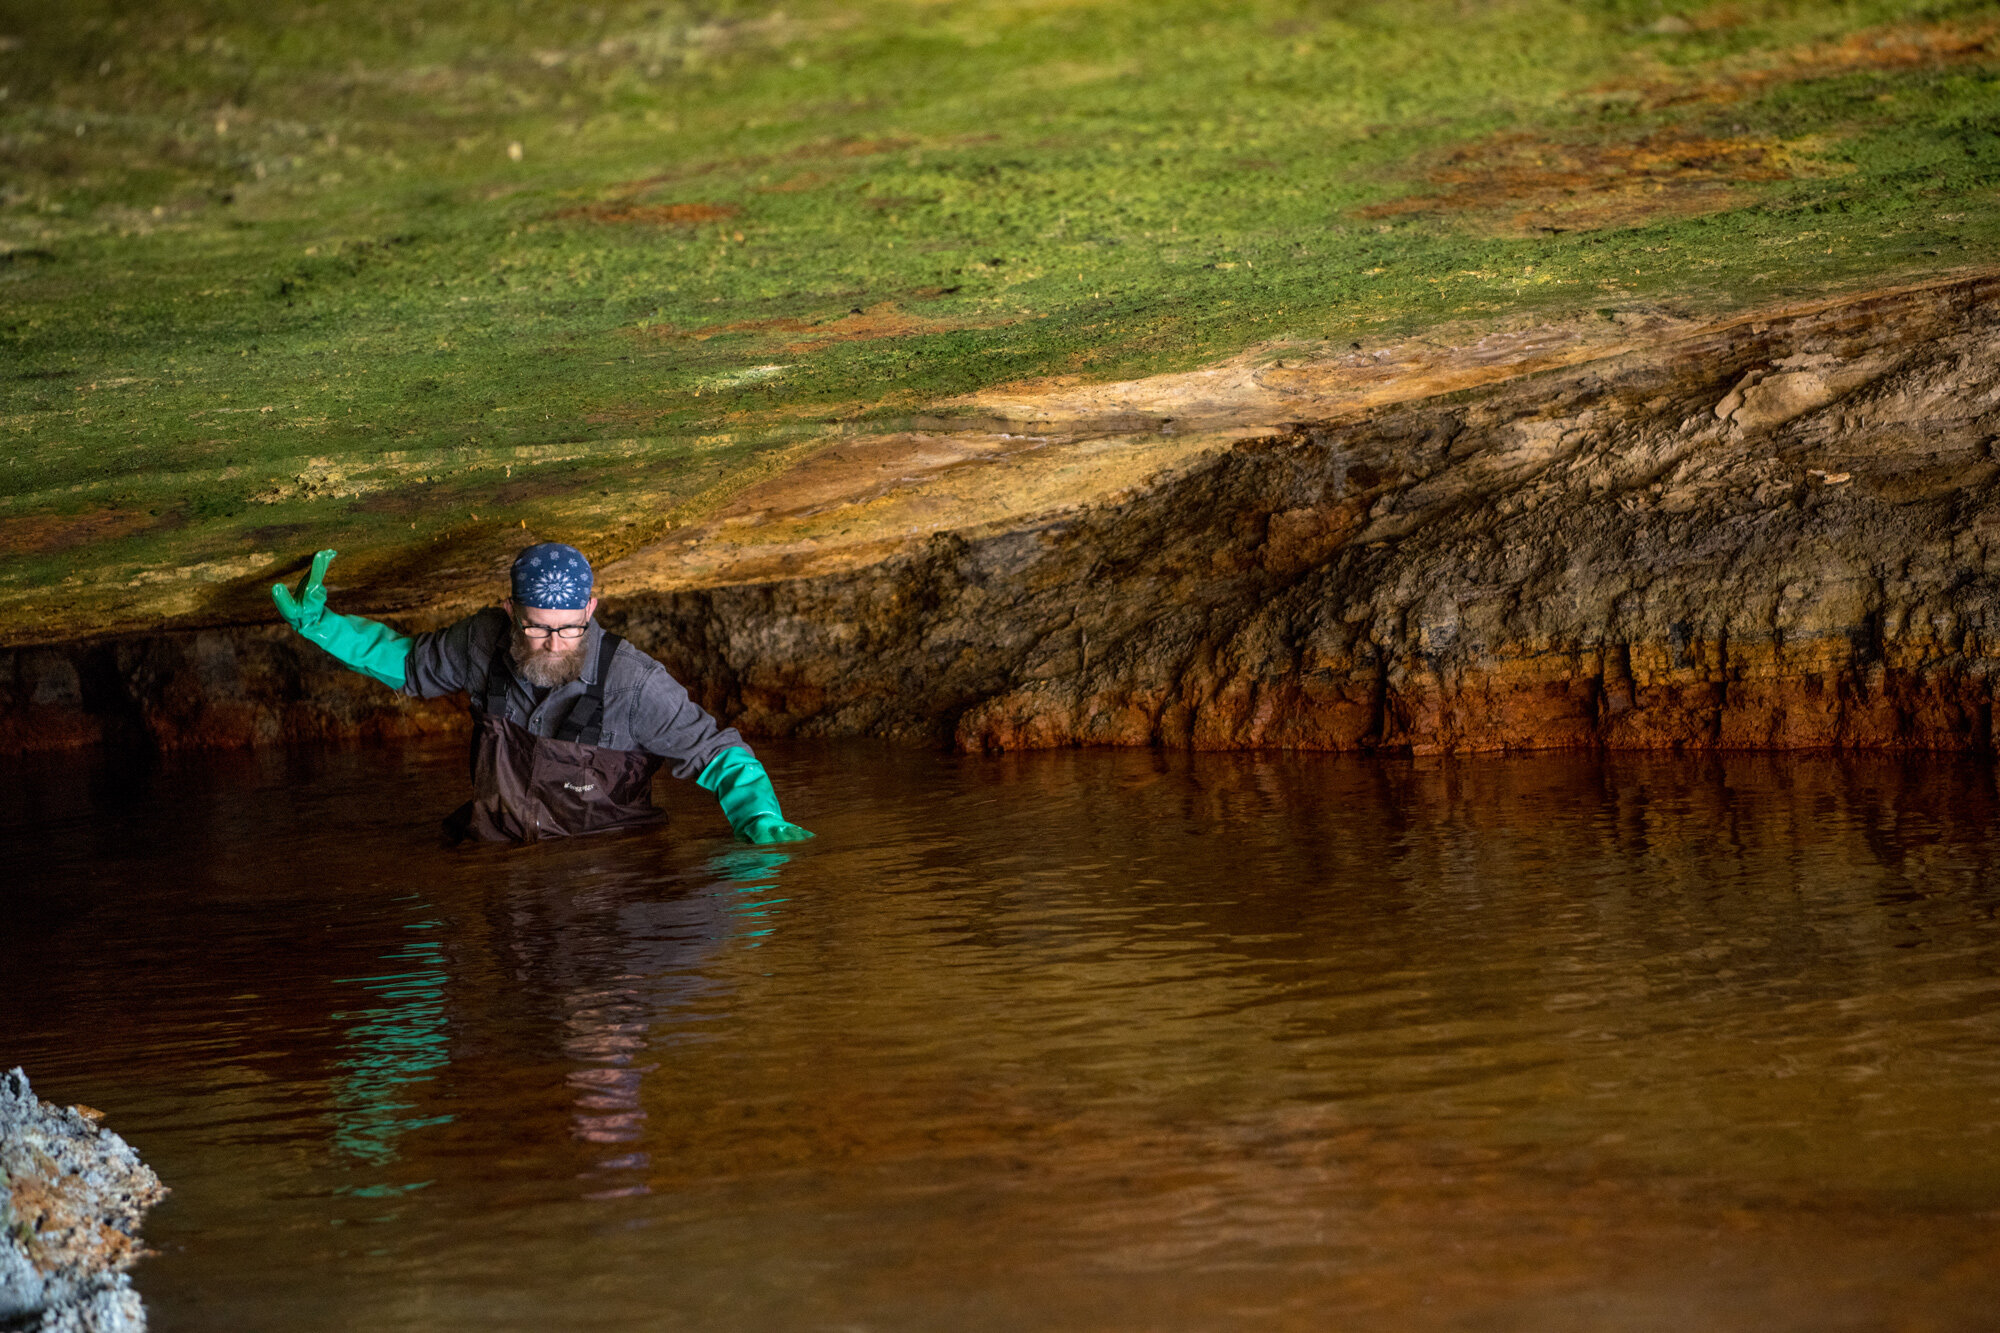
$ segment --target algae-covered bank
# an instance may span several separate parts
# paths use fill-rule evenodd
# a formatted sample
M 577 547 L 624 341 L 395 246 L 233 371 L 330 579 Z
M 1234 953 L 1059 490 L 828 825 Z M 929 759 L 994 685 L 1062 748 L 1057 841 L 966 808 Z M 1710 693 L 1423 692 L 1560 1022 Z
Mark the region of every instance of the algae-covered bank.
M 263 588 L 335 545 L 340 608 L 426 626 L 484 600 L 520 544 L 568 539 L 599 558 L 612 620 L 763 732 L 918 736 L 980 747 L 1074 743 L 1437 749 L 1537 746 L 1991 745 L 1994 665 L 1994 300 L 2000 236 L 2000 4 L 1504 0 L 1409 3 L 338 4 L 40 5 L 0 2 L 0 748 L 56 747 L 136 731 L 173 746 L 440 728 L 454 718 L 389 701 L 275 630 Z

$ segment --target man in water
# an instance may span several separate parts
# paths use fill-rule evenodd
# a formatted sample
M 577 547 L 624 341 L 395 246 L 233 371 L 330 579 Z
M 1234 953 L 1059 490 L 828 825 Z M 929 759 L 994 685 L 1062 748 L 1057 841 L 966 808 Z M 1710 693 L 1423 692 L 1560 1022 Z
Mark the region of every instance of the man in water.
M 760 844 L 802 840 L 813 835 L 784 819 L 767 775 L 749 745 L 696 704 L 660 663 L 596 623 L 591 568 L 581 553 L 567 544 L 545 543 L 522 550 L 511 568 L 511 598 L 444 629 L 410 638 L 374 621 L 327 611 L 322 579 L 335 551 L 320 550 L 296 596 L 281 583 L 271 589 L 278 611 L 296 630 L 346 665 L 414 698 L 431 698 L 461 691 L 468 693 L 476 724 L 472 748 L 473 799 L 444 821 L 451 837 L 528 841 L 639 825 L 662 817 L 650 798 L 651 779 L 663 763 L 714 794 L 738 839 Z

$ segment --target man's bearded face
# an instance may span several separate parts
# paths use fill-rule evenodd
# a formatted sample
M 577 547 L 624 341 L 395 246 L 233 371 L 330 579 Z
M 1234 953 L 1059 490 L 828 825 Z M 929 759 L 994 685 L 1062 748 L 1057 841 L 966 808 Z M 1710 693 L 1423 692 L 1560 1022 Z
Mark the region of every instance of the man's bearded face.
M 524 616 L 517 610 L 512 621 L 511 651 L 517 674 L 528 684 L 543 688 L 553 688 L 578 679 L 582 673 L 584 649 L 589 640 L 587 635 L 568 642 L 557 635 L 530 637 L 523 628 Z

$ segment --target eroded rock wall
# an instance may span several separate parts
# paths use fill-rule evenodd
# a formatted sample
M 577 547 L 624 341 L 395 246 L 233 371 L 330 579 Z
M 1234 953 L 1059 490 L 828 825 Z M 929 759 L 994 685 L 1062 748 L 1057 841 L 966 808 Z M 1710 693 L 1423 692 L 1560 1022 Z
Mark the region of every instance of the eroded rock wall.
M 2000 433 L 2000 285 L 1984 279 L 1708 331 L 1669 347 L 1335 423 L 1274 429 L 1123 503 L 973 542 L 949 536 L 855 574 L 628 598 L 614 621 L 694 684 L 712 707 L 760 734 L 875 734 L 990 749 L 1085 744 L 1451 751 L 1513 748 L 1990 747 L 2000 646 L 2000 496 L 1991 444 Z
M 0 649 L 0 754 L 71 748 L 104 742 L 149 745 L 164 749 L 221 748 L 335 739 L 403 737 L 461 730 L 466 726 L 464 708 L 448 701 L 412 702 L 346 669 L 284 625 L 211 629 L 65 645 Z

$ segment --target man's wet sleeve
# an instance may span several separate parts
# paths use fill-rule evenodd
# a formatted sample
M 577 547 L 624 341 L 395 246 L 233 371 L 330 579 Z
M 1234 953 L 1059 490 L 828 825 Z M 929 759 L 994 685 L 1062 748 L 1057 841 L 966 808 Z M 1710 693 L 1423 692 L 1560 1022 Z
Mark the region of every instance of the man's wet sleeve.
M 416 635 L 405 668 L 404 694 L 417 698 L 434 698 L 464 690 L 484 679 L 484 668 L 504 631 L 505 613 L 491 607 L 441 630 Z
M 649 672 L 636 701 L 631 730 L 636 747 L 668 760 L 674 777 L 689 780 L 701 773 L 716 755 L 729 748 L 751 749 L 735 729 L 722 727 L 715 718 L 691 699 L 683 686 L 662 667 Z

